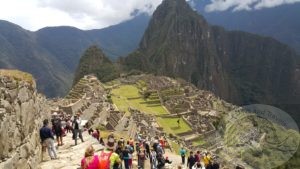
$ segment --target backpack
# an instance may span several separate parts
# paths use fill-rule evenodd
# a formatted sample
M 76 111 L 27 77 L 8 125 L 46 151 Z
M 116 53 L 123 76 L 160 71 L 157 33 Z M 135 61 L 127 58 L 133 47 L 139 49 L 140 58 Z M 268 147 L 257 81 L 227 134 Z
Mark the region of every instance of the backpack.
M 61 131 L 61 121 L 59 119 L 55 119 L 53 122 L 53 126 L 55 131 L 57 132 Z
M 108 152 L 102 151 L 100 155 L 99 166 L 101 167 L 98 169 L 110 169 L 110 159 L 112 152 Z

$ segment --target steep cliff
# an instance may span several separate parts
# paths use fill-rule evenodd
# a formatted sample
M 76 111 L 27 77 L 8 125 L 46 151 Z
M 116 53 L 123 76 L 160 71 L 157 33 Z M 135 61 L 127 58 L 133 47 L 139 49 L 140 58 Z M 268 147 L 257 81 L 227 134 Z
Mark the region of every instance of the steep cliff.
M 0 70 L 0 143 L 0 168 L 7 169 L 25 169 L 36 168 L 41 160 L 41 147 L 39 135 L 39 128 L 41 127 L 43 119 L 49 117 L 50 110 L 46 103 L 47 101 L 44 96 L 37 93 L 36 89 L 35 82 L 32 76 L 26 73 L 15 71 Z
M 235 104 L 249 104 L 254 103 L 277 104 L 299 104 L 296 98 L 299 98 L 299 91 L 294 91 L 297 87 L 295 77 L 297 58 L 299 58 L 294 51 L 287 46 L 271 38 L 243 32 L 233 31 L 227 31 L 220 27 L 209 25 L 202 16 L 198 15 L 184 0 L 164 0 L 154 13 L 152 18 L 141 42 L 138 50 L 122 60 L 128 69 L 137 69 L 152 73 L 174 77 L 180 77 L 194 84 L 199 88 L 212 91 L 217 95 L 226 100 Z
M 74 85 L 82 78 L 86 75 L 93 74 L 102 82 L 106 82 L 118 77 L 118 74 L 117 69 L 113 63 L 108 59 L 102 51 L 101 49 L 96 46 L 91 46 L 85 51 L 80 60 L 78 66 L 76 70 L 75 75 L 73 82 L 73 86 Z

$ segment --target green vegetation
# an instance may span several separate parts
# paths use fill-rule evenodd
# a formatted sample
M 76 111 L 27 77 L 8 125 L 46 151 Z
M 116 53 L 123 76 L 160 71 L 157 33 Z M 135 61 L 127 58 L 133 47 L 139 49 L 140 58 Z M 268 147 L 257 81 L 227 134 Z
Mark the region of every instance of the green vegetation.
M 17 70 L 10 70 L 0 69 L 0 76 L 6 76 L 11 77 L 18 81 L 25 81 L 31 84 L 35 84 L 35 81 L 32 75 L 28 73 Z
M 115 66 L 104 54 L 97 46 L 91 46 L 91 47 L 87 49 L 81 58 L 74 77 L 73 85 L 75 85 L 84 75 L 93 74 L 102 82 L 107 82 L 112 80 L 118 77 L 119 76 L 119 72 Z
M 193 146 L 205 145 L 204 144 L 206 143 L 203 138 L 204 137 L 198 137 L 197 139 L 193 141 Z
M 180 118 L 157 118 L 157 120 L 160 126 L 163 127 L 163 128 L 165 132 L 175 134 L 175 135 L 181 133 L 187 132 L 192 130 L 186 122 L 181 118 L 180 119 L 180 125 L 178 126 L 177 120 Z
M 168 112 L 161 104 L 159 99 L 154 99 L 150 97 L 146 100 L 142 98 L 137 87 L 134 85 L 123 85 L 118 88 L 112 90 L 112 99 L 113 103 L 117 106 L 120 111 L 123 111 L 128 112 L 128 107 L 134 108 L 146 113 L 158 115 L 161 114 L 168 114 Z

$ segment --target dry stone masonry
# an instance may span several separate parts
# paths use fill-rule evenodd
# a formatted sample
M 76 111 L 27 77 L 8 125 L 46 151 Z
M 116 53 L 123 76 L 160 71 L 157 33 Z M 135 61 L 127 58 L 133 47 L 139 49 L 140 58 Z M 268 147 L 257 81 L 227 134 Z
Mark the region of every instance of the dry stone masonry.
M 41 147 L 39 135 L 39 129 L 41 126 L 44 118 L 48 118 L 50 113 L 46 98 L 43 96 L 37 93 L 35 83 L 33 80 L 32 83 L 11 77 L 7 76 L 1 76 L 0 79 L 0 169 L 30 169 L 35 168 L 41 160 Z

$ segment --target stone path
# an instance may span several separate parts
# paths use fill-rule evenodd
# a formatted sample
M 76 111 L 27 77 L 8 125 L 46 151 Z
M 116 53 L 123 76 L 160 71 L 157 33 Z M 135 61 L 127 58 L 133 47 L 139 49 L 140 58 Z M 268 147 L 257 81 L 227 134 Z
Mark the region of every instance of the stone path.
M 89 145 L 93 145 L 94 149 L 95 148 L 97 155 L 104 147 L 99 144 L 97 140 L 93 138 L 86 132 L 84 132 L 83 135 L 84 141 L 82 144 L 80 140 L 78 140 L 78 145 L 74 147 L 74 140 L 72 140 L 72 134 L 68 133 L 66 137 L 62 138 L 64 139 L 64 145 L 59 147 L 58 151 L 57 149 L 59 159 L 54 160 L 50 160 L 48 153 L 43 153 L 44 161 L 40 164 L 39 169 L 80 169 L 80 164 L 81 160 L 84 155 L 84 151 Z M 173 161 L 174 162 L 170 165 L 166 165 L 165 169 L 177 169 L 177 166 L 181 164 L 181 159 L 179 155 L 173 153 L 167 150 L 166 149 L 165 157 L 168 156 L 171 161 Z M 145 160 L 145 169 L 150 169 L 150 164 L 149 160 Z M 137 163 L 136 155 L 134 155 L 134 158 L 133 163 L 134 167 L 132 168 L 136 169 Z
M 40 169 L 76 169 L 80 168 L 80 164 L 81 160 L 84 155 L 85 150 L 89 145 L 93 145 L 94 149 L 95 148 L 96 152 L 98 152 L 103 149 L 103 145 L 102 147 L 97 140 L 93 138 L 86 132 L 84 132 L 83 135 L 84 142 L 82 144 L 80 138 L 78 141 L 78 145 L 74 147 L 74 140 L 72 140 L 72 134 L 68 133 L 66 137 L 63 138 L 64 145 L 59 147 L 58 151 L 57 149 L 59 159 L 54 160 L 50 160 L 50 159 L 47 153 L 43 153 L 44 160 L 43 161 L 40 165 Z

